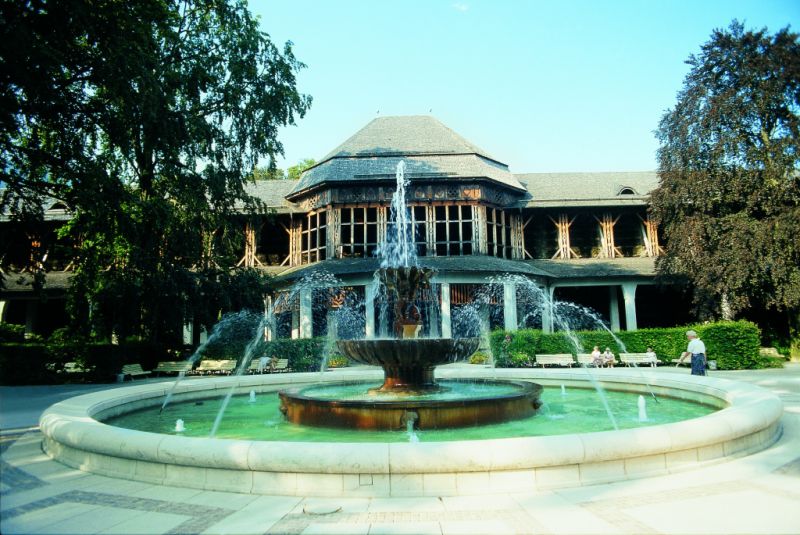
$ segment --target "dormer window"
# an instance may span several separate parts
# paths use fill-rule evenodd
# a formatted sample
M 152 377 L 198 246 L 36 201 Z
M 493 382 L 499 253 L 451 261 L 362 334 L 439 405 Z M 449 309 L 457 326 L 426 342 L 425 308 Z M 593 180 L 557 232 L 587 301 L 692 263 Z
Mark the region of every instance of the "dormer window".
M 636 191 L 632 188 L 627 186 L 624 186 L 619 190 L 618 195 L 637 195 Z

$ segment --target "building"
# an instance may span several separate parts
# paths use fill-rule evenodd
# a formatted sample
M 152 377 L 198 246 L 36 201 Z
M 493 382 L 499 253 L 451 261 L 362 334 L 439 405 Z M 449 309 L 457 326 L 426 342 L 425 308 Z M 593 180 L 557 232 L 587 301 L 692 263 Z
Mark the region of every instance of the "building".
M 277 275 L 287 287 L 297 280 L 325 272 L 337 277 L 337 292 L 301 291 L 297 303 L 279 312 L 284 319 L 277 335 L 303 337 L 321 334 L 329 329 L 325 315 L 314 311 L 333 308 L 347 294 L 360 296 L 364 304 L 364 336 L 375 336 L 374 297 L 368 292 L 378 263 L 374 252 L 386 235 L 389 205 L 394 190 L 397 163 L 404 161 L 409 185 L 408 202 L 420 264 L 438 269 L 436 290 L 442 316 L 428 319 L 429 329 L 444 337 L 456 334 L 450 319 L 451 310 L 468 304 L 479 289 L 491 284 L 497 291 L 489 326 L 515 329 L 522 325 L 552 330 L 552 320 L 546 316 L 521 317 L 518 290 L 513 282 L 496 280 L 499 273 L 524 276 L 554 298 L 572 301 L 595 309 L 615 330 L 672 325 L 689 320 L 681 296 L 655 284 L 655 258 L 662 252 L 658 229 L 647 213 L 648 194 L 657 184 L 656 172 L 553 173 L 513 174 L 506 163 L 469 142 L 431 116 L 377 117 L 293 181 L 260 181 L 252 186 L 251 193 L 264 201 L 275 213 L 259 225 L 243 224 L 245 246 L 240 266 L 261 268 Z M 6 278 L 2 294 L 3 318 L 37 328 L 36 302 L 30 289 L 30 275 L 21 274 Z M 49 267 L 51 301 L 57 302 L 67 283 L 68 258 L 60 258 Z M 63 206 L 55 204 L 47 209 L 47 218 L 55 222 L 67 217 Z M 34 237 L 17 255 L 35 257 L 40 237 Z

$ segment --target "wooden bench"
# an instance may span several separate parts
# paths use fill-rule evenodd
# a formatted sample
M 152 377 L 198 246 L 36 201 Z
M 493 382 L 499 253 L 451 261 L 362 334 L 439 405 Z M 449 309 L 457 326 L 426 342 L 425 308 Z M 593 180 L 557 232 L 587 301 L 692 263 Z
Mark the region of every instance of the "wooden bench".
M 571 354 L 537 354 L 535 357 L 535 365 L 541 365 L 544 369 L 547 365 L 572 366 L 575 362 Z
M 260 359 L 258 358 L 253 358 L 248 368 L 247 372 L 255 374 L 255 373 L 259 373 L 259 369 Z M 275 361 L 273 358 L 264 368 L 262 373 L 271 373 L 273 370 L 273 364 Z
M 645 364 L 655 368 L 658 363 L 662 363 L 662 361 L 656 357 L 649 356 L 645 353 L 620 353 L 620 362 L 628 366 L 635 365 L 637 366 Z
M 184 361 L 167 361 L 159 362 L 157 366 L 153 371 L 157 374 L 168 373 L 185 373 L 190 371 L 192 366 L 192 362 L 188 360 Z
M 197 372 L 201 374 L 229 374 L 236 369 L 237 361 L 235 360 L 203 360 L 196 369 Z
M 277 361 L 273 360 L 273 364 L 270 370 L 274 373 L 282 373 L 291 371 L 288 364 L 288 359 L 277 359 Z
M 133 364 L 123 365 L 120 373 L 124 376 L 130 376 L 132 381 L 136 376 L 144 376 L 149 375 L 153 372 L 143 370 L 140 364 Z
M 682 363 L 680 359 L 671 359 L 670 363 L 674 364 L 678 365 L 678 364 L 687 366 L 691 366 L 691 357 L 688 357 L 682 361 Z

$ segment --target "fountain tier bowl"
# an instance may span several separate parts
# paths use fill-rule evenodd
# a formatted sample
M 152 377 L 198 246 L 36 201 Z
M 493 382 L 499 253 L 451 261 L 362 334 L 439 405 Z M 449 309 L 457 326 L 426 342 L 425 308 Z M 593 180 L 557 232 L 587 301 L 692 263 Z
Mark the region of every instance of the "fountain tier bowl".
M 523 381 L 497 381 L 481 379 L 466 381 L 447 381 L 440 384 L 445 393 L 431 393 L 415 396 L 406 392 L 395 396 L 385 393 L 375 393 L 355 399 L 326 394 L 347 388 L 352 390 L 353 383 L 340 383 L 318 387 L 299 387 L 280 392 L 281 411 L 288 421 L 297 424 L 354 429 L 385 430 L 400 430 L 412 426 L 416 429 L 442 429 L 490 424 L 531 417 L 540 405 L 541 385 Z M 469 393 L 458 394 L 458 390 L 469 390 Z M 368 392 L 366 382 L 362 391 Z
M 377 390 L 395 392 L 406 391 L 414 393 L 438 388 L 434 379 L 434 368 L 439 365 L 461 360 L 473 354 L 479 348 L 480 338 L 416 338 L 414 339 L 387 339 L 341 340 L 336 343 L 339 351 L 354 361 L 362 364 L 382 366 L 384 373 L 384 384 Z

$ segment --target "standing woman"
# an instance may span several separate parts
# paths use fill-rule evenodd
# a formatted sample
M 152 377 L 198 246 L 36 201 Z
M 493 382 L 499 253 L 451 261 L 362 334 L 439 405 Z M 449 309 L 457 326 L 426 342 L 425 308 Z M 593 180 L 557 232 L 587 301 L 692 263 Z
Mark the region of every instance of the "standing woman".
M 697 333 L 693 330 L 686 331 L 686 334 L 688 341 L 687 351 L 683 352 L 680 359 L 681 363 L 686 357 L 691 356 L 691 374 L 703 376 L 706 375 L 706 349 L 704 344 L 698 337 Z

